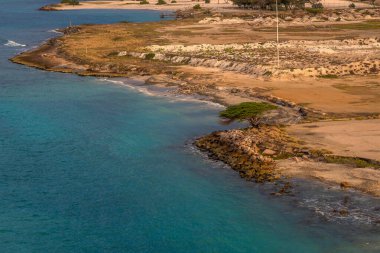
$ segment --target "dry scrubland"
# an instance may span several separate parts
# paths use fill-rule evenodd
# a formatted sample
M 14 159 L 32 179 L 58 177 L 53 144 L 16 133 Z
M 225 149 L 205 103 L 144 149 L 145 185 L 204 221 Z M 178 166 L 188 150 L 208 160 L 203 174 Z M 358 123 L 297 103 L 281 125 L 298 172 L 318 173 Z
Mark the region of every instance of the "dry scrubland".
M 175 87 L 174 92 L 185 94 L 199 94 L 224 104 L 234 104 L 245 101 L 265 101 L 278 105 L 279 109 L 268 118 L 271 125 L 294 125 L 286 130 L 277 127 L 219 132 L 200 139 L 197 145 L 238 170 L 243 177 L 260 181 L 275 178 L 279 175 L 314 178 L 344 187 L 351 187 L 380 196 L 380 172 L 378 163 L 380 156 L 378 118 L 380 111 L 380 10 L 329 10 L 316 14 L 301 11 L 280 13 L 280 66 L 277 68 L 274 20 L 273 13 L 260 11 L 236 11 L 194 10 L 178 11 L 179 20 L 140 24 L 122 23 L 107 25 L 85 25 L 64 29 L 64 36 L 50 41 L 36 50 L 24 53 L 11 60 L 16 62 L 52 71 L 71 72 L 83 75 L 108 76 L 124 76 L 142 79 L 151 84 Z M 344 135 L 328 138 L 342 132 L 348 125 L 350 130 Z M 370 160 L 351 158 L 345 156 L 361 156 Z M 282 192 L 286 192 L 289 185 L 285 184 Z M 332 157 L 331 151 L 337 155 Z
M 185 8 L 192 7 L 195 3 L 195 1 L 187 0 L 177 0 L 173 3 L 172 0 L 164 1 L 168 4 L 157 5 L 157 0 L 147 0 L 147 3 L 141 4 L 137 1 L 126 0 L 106 1 L 101 0 L 97 1 L 86 1 L 82 2 L 78 5 L 64 4 L 60 3 L 56 4 L 50 4 L 41 8 L 41 10 L 50 11 L 63 10 L 96 9 L 144 9 L 170 11 L 179 10 Z M 203 2 L 196 2 L 203 7 L 214 8 L 221 8 L 230 7 L 233 5 L 231 3 L 227 3 L 223 0 L 217 1 L 219 0 L 212 0 L 208 5 Z
M 41 10 L 51 11 L 56 10 L 67 10 L 90 9 L 140 9 L 163 10 L 180 10 L 186 8 L 192 7 L 196 3 L 200 5 L 205 8 L 213 8 L 223 12 L 230 12 L 233 6 L 232 1 L 222 0 L 210 0 L 210 3 L 206 4 L 206 3 L 202 1 L 180 0 L 173 1 L 169 0 L 165 2 L 168 4 L 157 5 L 157 0 L 149 0 L 144 4 L 140 4 L 140 1 L 126 0 L 94 0 L 90 1 L 83 1 L 78 5 L 64 4 L 60 3 L 54 4 L 50 4 L 42 7 Z M 353 1 L 356 7 L 361 8 L 372 7 L 369 1 L 365 2 L 359 1 L 337 0 L 322 0 L 324 7 L 337 9 L 338 8 L 347 8 Z M 380 0 L 375 0 L 376 5 L 380 5 Z

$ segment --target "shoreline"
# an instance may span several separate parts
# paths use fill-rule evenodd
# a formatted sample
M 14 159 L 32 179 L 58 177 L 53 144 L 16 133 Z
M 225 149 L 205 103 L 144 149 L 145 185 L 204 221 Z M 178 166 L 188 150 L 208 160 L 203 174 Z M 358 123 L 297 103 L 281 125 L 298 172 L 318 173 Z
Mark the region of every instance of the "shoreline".
M 168 1 L 164 4 L 159 5 L 150 1 L 144 4 L 140 4 L 135 1 L 127 0 L 105 0 L 99 1 L 94 0 L 90 1 L 80 1 L 78 5 L 65 4 L 61 3 L 51 4 L 46 5 L 40 8 L 40 10 L 45 11 L 57 11 L 72 10 L 95 9 L 120 9 L 129 10 L 133 9 L 148 10 L 158 10 L 167 11 L 180 10 L 186 8 L 192 8 L 195 4 L 199 4 L 203 9 L 204 7 L 211 8 L 216 8 L 221 9 L 226 8 L 230 9 L 234 7 L 231 3 L 227 2 L 223 2 L 216 0 L 212 0 L 208 3 L 185 0 Z M 330 1 L 328 0 L 323 3 L 325 7 L 329 8 L 338 9 L 346 8 L 352 2 L 343 0 L 338 3 L 335 1 Z M 360 8 L 369 8 L 372 6 L 368 3 L 364 2 L 359 2 L 355 1 L 355 7 Z M 234 11 L 239 11 L 236 7 Z
M 112 77 L 110 78 L 106 77 L 103 79 L 98 79 L 101 81 L 107 82 L 122 86 L 131 89 L 148 96 L 158 97 L 164 99 L 168 99 L 169 101 L 180 102 L 191 102 L 203 104 L 216 108 L 225 108 L 225 105 L 221 104 L 206 97 L 199 96 L 195 95 L 191 95 L 181 94 L 175 93 L 175 88 L 171 87 L 164 86 L 157 84 L 152 84 L 146 83 L 146 78 L 141 78 L 141 76 L 131 76 L 133 77 L 123 78 L 120 81 L 119 78 Z
M 238 88 L 227 88 L 223 85 L 207 87 L 208 79 L 202 79 L 193 80 L 192 77 L 179 78 L 173 73 L 175 68 L 182 70 L 187 67 L 178 66 L 163 68 L 160 62 L 135 59 L 124 59 L 129 61 L 121 71 L 119 67 L 108 63 L 107 67 L 98 66 L 96 70 L 91 67 L 92 62 L 81 56 L 69 55 L 60 48 L 65 44 L 64 39 L 79 35 L 82 29 L 89 31 L 93 28 L 103 27 L 99 25 L 91 25 L 89 26 L 70 27 L 63 30 L 63 35 L 49 40 L 38 48 L 23 53 L 11 59 L 12 62 L 48 71 L 77 74 L 83 76 L 108 77 L 108 78 L 119 77 L 134 78 L 141 77 L 147 85 L 155 85 L 173 88 L 174 94 L 192 95 L 199 94 L 207 100 L 225 105 L 232 104 L 242 101 L 265 101 L 281 106 L 282 114 L 274 120 L 292 125 L 302 122 L 317 122 L 323 120 L 331 120 L 353 118 L 377 118 L 379 114 L 347 113 L 327 113 L 297 104 L 289 100 L 276 97 L 265 91 L 261 93 L 255 93 L 249 96 L 244 96 Z M 366 182 L 358 182 L 353 175 L 346 174 L 353 164 L 330 165 L 319 160 L 328 152 L 323 151 L 318 156 L 314 156 L 310 150 L 304 150 L 301 155 L 291 152 L 290 157 L 279 162 L 273 160 L 273 154 L 261 155 L 268 149 L 273 151 L 278 146 L 284 146 L 277 143 L 269 148 L 254 151 L 258 158 L 257 162 L 267 161 L 281 167 L 270 172 L 275 172 L 274 177 L 283 176 L 295 177 L 321 181 L 330 184 L 339 185 L 343 188 L 351 188 L 380 197 L 380 170 L 374 168 L 369 175 L 367 168 L 355 168 L 361 176 L 377 180 L 376 186 L 366 187 Z M 207 140 L 204 144 L 203 150 L 211 151 L 215 155 L 220 156 L 231 155 L 228 150 L 232 147 L 240 149 L 234 139 L 229 140 L 227 137 L 227 151 L 217 152 L 207 146 Z M 261 138 L 260 133 L 253 131 L 255 133 L 243 134 L 242 138 L 252 138 L 256 141 Z M 318 171 L 321 165 L 338 174 L 332 175 Z M 265 175 L 263 179 L 255 177 L 256 172 L 247 178 L 262 181 L 268 181 Z M 201 86 L 194 86 L 197 81 L 205 81 L 206 89 Z M 239 171 L 233 162 L 229 162 L 224 159 L 231 167 Z M 268 134 L 276 133 L 278 128 L 269 130 Z M 305 173 L 305 166 L 314 169 Z M 286 193 L 289 189 L 281 189 L 280 194 Z M 230 130 L 227 136 L 231 133 L 235 134 L 237 130 Z M 268 139 L 262 142 L 267 144 L 272 142 Z M 239 154 L 238 158 L 244 158 L 245 154 Z M 197 68 L 202 71 L 210 71 L 207 69 Z M 211 144 L 219 141 L 212 140 Z M 111 25 L 104 25 L 108 29 Z M 341 180 L 344 175 L 345 181 Z M 261 82 L 268 82 L 266 79 Z M 223 161 L 222 157 L 217 158 Z M 286 170 L 280 168 L 288 168 Z
M 140 4 L 135 1 L 117 1 L 108 0 L 104 1 L 81 1 L 79 5 L 74 5 L 58 3 L 54 4 L 49 4 L 41 7 L 39 10 L 44 11 L 56 11 L 79 10 L 91 10 L 102 9 L 125 10 L 144 10 L 167 11 L 175 11 L 182 10 L 187 8 L 191 8 L 198 3 L 202 8 L 224 8 L 233 6 L 227 3 L 218 3 L 217 1 L 213 0 L 208 4 L 206 4 L 203 2 L 195 2 L 187 0 L 179 0 L 174 3 L 167 1 L 167 3 L 159 5 L 150 1 L 146 4 Z

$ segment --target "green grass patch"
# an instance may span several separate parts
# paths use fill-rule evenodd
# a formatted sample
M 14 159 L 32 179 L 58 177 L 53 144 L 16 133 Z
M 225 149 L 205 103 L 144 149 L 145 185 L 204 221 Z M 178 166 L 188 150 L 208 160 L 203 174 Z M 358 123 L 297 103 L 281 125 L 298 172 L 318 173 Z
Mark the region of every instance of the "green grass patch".
M 118 55 L 120 53 L 116 51 L 113 51 L 111 52 L 106 56 L 111 57 L 113 57 Z
M 359 22 L 361 23 L 343 24 L 338 24 L 332 25 L 332 27 L 338 29 L 357 30 L 367 30 L 380 29 L 380 20 L 367 20 L 369 21 Z
M 196 10 L 200 10 L 201 8 L 200 4 L 197 4 L 193 6 L 193 9 Z
M 338 76 L 333 74 L 328 74 L 324 75 L 319 75 L 318 78 L 330 79 L 334 79 L 338 78 Z
M 282 160 L 290 158 L 295 156 L 294 154 L 288 153 L 281 153 L 273 157 L 274 160 Z
M 61 0 L 61 3 L 75 5 L 79 5 L 79 1 L 77 0 Z
M 233 105 L 226 108 L 224 111 L 220 112 L 220 117 L 221 117 L 232 120 L 244 120 L 257 117 L 261 115 L 265 112 L 271 110 L 277 109 L 277 106 L 263 102 L 259 103 L 253 102 L 244 102 L 237 105 Z
M 323 13 L 323 8 L 305 8 L 305 11 L 309 13 L 314 14 Z
M 365 168 L 370 167 L 379 169 L 380 167 L 380 162 L 375 161 L 373 160 L 355 157 L 347 157 L 339 156 L 327 155 L 329 156 L 325 156 L 325 161 L 328 163 L 345 164 L 354 166 L 358 168 Z
M 124 40 L 124 38 L 119 36 L 112 38 L 113 41 L 120 41 Z
M 155 57 L 155 53 L 148 53 L 145 55 L 145 59 L 147 60 L 151 60 Z

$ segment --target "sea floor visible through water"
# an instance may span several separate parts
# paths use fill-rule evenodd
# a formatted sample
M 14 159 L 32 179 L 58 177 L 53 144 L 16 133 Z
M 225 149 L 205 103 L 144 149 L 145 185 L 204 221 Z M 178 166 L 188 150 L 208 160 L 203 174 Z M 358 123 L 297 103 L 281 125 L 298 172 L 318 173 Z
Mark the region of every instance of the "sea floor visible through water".
M 315 213 L 315 222 L 332 222 L 363 226 L 367 226 L 371 229 L 378 227 L 380 233 L 380 199 L 352 189 L 346 189 L 313 180 L 299 179 L 293 179 L 289 178 L 284 181 L 290 182 L 292 187 L 289 193 L 280 196 L 276 194 L 283 185 L 279 183 L 274 183 L 258 184 L 251 182 L 257 186 L 257 190 L 266 195 L 271 199 L 291 203 L 292 208 L 305 208 Z M 147 96 L 152 96 L 159 97 L 170 102 L 192 102 L 199 103 L 222 110 L 224 106 L 214 102 L 209 102 L 210 98 L 202 96 L 177 94 L 175 88 L 161 87 L 149 84 L 139 80 L 124 78 L 105 78 L 98 80 L 122 86 L 134 90 Z M 186 148 L 207 160 L 211 159 L 212 167 L 222 167 L 232 169 L 227 165 L 225 165 L 221 162 L 213 160 L 196 148 L 192 142 L 196 139 L 192 138 L 186 142 Z M 242 129 L 249 126 L 243 122 L 235 126 Z
M 379 252 L 379 201 L 361 194 L 333 189 L 315 182 L 294 181 L 293 195 L 279 196 L 270 195 L 275 186 L 270 184 L 261 185 L 242 180 L 238 174 L 220 162 L 211 160 L 191 145 L 195 138 L 217 130 L 245 126 L 238 124 L 226 126 L 220 123 L 218 117 L 219 105 L 198 100 L 203 98 L 172 97 L 170 91 L 118 79 L 109 82 L 102 79 L 41 71 L 12 63 L 7 60 L 20 52 L 34 47 L 56 34 L 51 32 L 68 24 L 95 23 L 109 23 L 127 20 L 133 22 L 160 20 L 160 13 L 151 11 L 99 11 L 39 12 L 38 7 L 56 1 L 15 0 L 11 1 L 0 0 L 0 70 L 0 199 L 0 252 L 238 252 Z M 348 210 L 348 216 L 330 215 L 343 208 Z

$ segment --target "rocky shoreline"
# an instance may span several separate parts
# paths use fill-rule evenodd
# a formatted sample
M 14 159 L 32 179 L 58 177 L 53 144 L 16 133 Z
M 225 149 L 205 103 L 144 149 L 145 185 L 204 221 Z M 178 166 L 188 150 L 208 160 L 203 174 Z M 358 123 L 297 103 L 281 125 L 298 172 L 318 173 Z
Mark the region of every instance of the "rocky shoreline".
M 313 163 L 322 166 L 329 166 L 328 164 L 340 163 L 339 160 L 347 159 L 345 163 L 340 164 L 348 170 L 355 167 L 361 163 L 369 167 L 380 168 L 380 162 L 369 159 L 354 157 L 343 157 L 334 155 L 327 150 L 323 150 L 311 149 L 304 145 L 302 141 L 288 135 L 285 129 L 275 126 L 262 126 L 258 128 L 253 127 L 249 128 L 214 132 L 198 139 L 193 143 L 201 150 L 208 153 L 211 158 L 223 161 L 240 174 L 243 179 L 260 183 L 278 181 L 284 182 L 290 176 L 289 172 L 283 169 L 288 164 L 307 162 L 309 166 Z M 359 188 L 349 183 L 338 179 L 335 183 L 341 186 L 341 188 Z M 375 189 L 366 190 L 367 192 L 380 197 L 379 187 Z M 287 189 L 291 186 L 286 183 Z M 359 190 L 365 191 L 363 188 Z M 280 193 L 284 193 L 283 189 Z M 380 174 L 379 170 L 377 174 Z
M 299 140 L 289 135 L 283 126 L 324 120 L 363 119 L 376 119 L 380 113 L 363 111 L 327 112 L 272 94 L 270 89 L 259 87 L 238 87 L 229 85 L 233 81 L 226 81 L 225 76 L 219 76 L 219 82 L 213 80 L 218 73 L 232 71 L 228 77 L 237 82 L 246 79 L 247 83 L 260 81 L 263 86 L 272 79 L 276 80 L 276 70 L 272 70 L 270 76 L 264 74 L 269 68 L 258 76 L 250 70 L 239 77 L 242 71 L 236 71 L 227 68 L 239 68 L 239 62 L 224 66 L 222 60 L 235 56 L 244 62 L 244 55 L 239 48 L 246 51 L 247 47 L 241 40 L 235 49 L 231 44 L 222 45 L 215 43 L 207 44 L 222 53 L 214 57 L 214 64 L 203 66 L 206 60 L 203 54 L 209 52 L 204 44 L 191 46 L 182 46 L 175 42 L 168 44 L 167 40 L 175 38 L 170 36 L 181 34 L 186 38 L 194 37 L 193 32 L 182 32 L 189 27 L 202 31 L 210 28 L 200 24 L 206 20 L 203 16 L 199 19 L 167 22 L 165 27 L 160 24 L 124 24 L 70 27 L 62 30 L 64 36 L 51 39 L 37 49 L 23 53 L 10 60 L 14 62 L 49 71 L 72 73 L 84 76 L 143 78 L 147 84 L 153 84 L 165 87 L 175 87 L 173 93 L 191 95 L 198 94 L 209 100 L 226 105 L 233 104 L 243 101 L 266 102 L 278 105 L 279 109 L 267 115 L 264 126 L 260 127 L 216 132 L 196 140 L 195 145 L 215 158 L 228 164 L 244 178 L 258 182 L 279 181 L 284 182 L 279 194 L 289 193 L 290 185 L 286 182 L 286 177 L 297 177 L 317 180 L 347 188 L 351 188 L 380 197 L 380 176 L 379 163 L 375 160 L 354 157 L 332 156 L 328 150 L 312 149 Z M 346 57 L 339 51 L 324 53 L 325 47 L 342 48 L 353 48 L 362 54 L 350 56 L 352 60 L 359 59 L 376 51 L 380 42 L 376 39 L 361 38 L 341 40 L 323 40 L 319 46 L 324 50 L 314 57 L 326 62 L 335 61 L 336 66 L 340 66 L 339 57 Z M 260 47 L 266 55 L 252 56 L 260 59 L 271 60 L 272 47 L 266 47 L 265 41 L 251 44 L 249 50 Z M 315 66 L 305 70 L 315 78 L 319 75 L 339 77 L 347 72 L 332 72 L 333 68 L 328 68 L 330 72 L 321 72 Z M 312 48 L 316 41 L 297 41 L 284 43 L 284 48 Z M 219 29 L 216 34 L 226 30 L 211 20 L 224 20 L 212 18 L 205 23 Z M 376 62 L 375 71 L 369 72 L 361 71 L 360 75 L 376 74 L 379 68 Z M 197 53 L 202 63 L 189 64 Z M 375 55 L 370 59 L 365 57 L 371 64 L 364 67 L 373 68 L 373 62 L 377 60 Z M 360 66 L 343 64 L 343 67 L 360 69 Z M 186 50 L 190 50 L 192 59 L 186 60 Z M 324 174 L 318 170 L 322 166 L 329 169 Z M 305 60 L 307 53 L 303 52 L 299 58 Z M 357 175 L 346 174 L 354 169 Z M 366 178 L 363 182 L 356 179 L 360 176 Z M 102 49 L 110 44 L 114 46 L 106 50 Z M 104 33 L 109 33 L 103 42 Z M 247 23 L 247 29 L 251 29 L 251 24 Z M 89 36 L 94 36 L 93 41 L 89 40 Z M 146 31 L 154 32 L 155 37 Z M 234 31 L 232 36 L 238 37 Z

